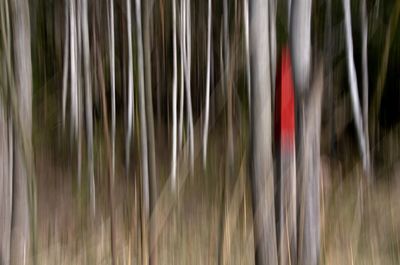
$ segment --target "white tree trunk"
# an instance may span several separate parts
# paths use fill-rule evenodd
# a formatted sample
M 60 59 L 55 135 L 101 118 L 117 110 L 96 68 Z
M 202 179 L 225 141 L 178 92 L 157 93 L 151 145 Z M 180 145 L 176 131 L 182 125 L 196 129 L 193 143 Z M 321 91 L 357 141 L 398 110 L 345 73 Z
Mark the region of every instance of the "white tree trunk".
M 68 87 L 67 89 L 68 81 L 68 67 L 69 47 L 70 47 L 69 42 L 69 37 L 70 33 L 69 28 L 69 11 L 68 13 L 69 7 L 69 1 L 65 0 L 65 7 L 64 5 L 65 13 L 65 33 L 64 52 L 64 56 L 63 61 L 64 59 L 63 68 L 63 75 L 62 106 L 62 120 L 63 128 L 65 125 L 66 108 L 67 100 L 67 93 Z
M 185 75 L 186 101 L 188 121 L 189 143 L 190 156 L 191 166 L 191 171 L 193 174 L 194 164 L 194 142 L 193 119 L 192 109 L 191 90 L 191 30 L 190 1 L 186 0 L 182 0 L 184 1 L 183 7 L 184 17 L 183 15 L 184 27 L 184 47 L 183 45 L 184 61 Z
M 109 41 L 109 47 L 110 65 L 111 87 L 111 137 L 112 159 L 112 171 L 114 175 L 115 169 L 115 144 L 116 122 L 116 114 L 115 91 L 115 49 L 114 26 L 114 0 L 109 0 L 110 5 L 108 11 L 109 9 L 108 19 Z M 112 179 L 114 179 L 114 176 L 112 176 Z
M 12 144 L 13 139 L 12 124 L 8 115 L 4 104 L 5 100 L 3 98 L 0 102 L 0 219 L 2 220 L 0 223 L 0 264 L 10 264 L 10 254 L 11 232 L 12 223 L 13 191 L 13 148 Z
M 206 87 L 206 93 L 205 112 L 205 116 L 203 138 L 203 164 L 204 168 L 206 167 L 207 149 L 208 136 L 209 124 L 209 116 L 210 94 L 210 84 L 211 52 L 211 41 L 212 19 L 212 12 L 211 5 L 212 1 L 208 0 L 208 20 L 207 41 L 207 66 Z
M 132 28 L 131 3 L 130 5 L 131 0 L 126 0 L 127 14 L 127 19 L 128 41 L 128 98 L 128 126 L 126 138 L 126 166 L 129 171 L 130 153 L 131 138 L 134 131 L 134 91 L 133 68 L 133 62 L 132 39 Z
M 172 189 L 175 190 L 176 186 L 176 170 L 177 148 L 177 98 L 178 94 L 177 87 L 177 51 L 176 28 L 176 0 L 172 0 L 172 10 L 173 16 L 172 14 L 173 40 L 173 82 L 172 86 L 173 90 L 173 118 L 172 141 L 172 156 L 171 169 Z
M 278 264 L 277 252 L 274 201 L 274 185 L 271 138 L 271 91 L 269 35 L 269 17 L 268 19 L 269 9 L 268 2 L 261 0 L 255 0 L 251 2 L 250 11 L 250 26 L 252 87 L 251 100 L 251 146 L 252 150 L 251 155 L 250 170 L 252 183 L 252 187 L 255 249 L 256 264 Z
M 96 199 L 95 192 L 94 169 L 93 139 L 93 124 L 92 101 L 92 92 L 91 77 L 92 79 L 91 69 L 89 38 L 88 11 L 88 0 L 82 0 L 82 27 L 83 43 L 84 65 L 85 88 L 86 122 L 87 145 L 88 147 L 87 154 L 88 158 L 89 176 L 90 198 L 91 208 L 93 216 L 95 212 L 95 207 Z
M 370 174 L 370 152 L 369 148 L 368 115 L 368 92 L 369 88 L 368 83 L 368 51 L 367 47 L 368 37 L 368 22 L 367 13 L 366 0 L 361 0 L 361 22 L 362 44 L 362 74 L 363 96 L 363 119 L 365 142 L 365 153 L 366 151 L 365 157 L 366 161 L 364 166 L 365 172 L 368 177 Z
M 137 57 L 138 61 L 138 73 L 139 85 L 138 89 L 139 93 L 139 102 L 140 124 L 141 156 L 142 156 L 141 160 L 142 186 L 144 199 L 143 201 L 143 205 L 146 216 L 149 217 L 149 184 L 148 161 L 147 131 L 146 120 L 145 93 L 144 78 L 144 69 L 143 46 L 142 32 L 141 13 L 141 5 L 140 0 L 135 0 L 136 6 L 137 45 L 138 53 Z
M 346 49 L 348 74 L 350 90 L 353 111 L 356 128 L 363 165 L 364 168 L 366 168 L 367 162 L 366 148 L 366 144 L 362 120 L 361 109 L 358 91 L 358 86 L 353 54 L 352 26 L 351 25 L 350 0 L 343 0 L 343 6 L 345 17 L 346 44 Z
M 14 170 L 13 211 L 12 216 L 13 220 L 11 238 L 11 264 L 23 264 L 29 256 L 30 252 L 30 223 L 29 210 L 28 187 L 28 162 L 25 158 L 31 157 L 25 153 L 31 151 L 32 115 L 32 85 L 31 44 L 30 26 L 29 5 L 28 0 L 20 0 L 18 1 L 11 1 L 13 26 L 14 46 L 14 60 L 15 82 L 17 94 L 18 116 L 19 123 L 20 128 L 14 128 L 14 130 L 20 130 L 21 135 L 15 144 L 15 166 Z

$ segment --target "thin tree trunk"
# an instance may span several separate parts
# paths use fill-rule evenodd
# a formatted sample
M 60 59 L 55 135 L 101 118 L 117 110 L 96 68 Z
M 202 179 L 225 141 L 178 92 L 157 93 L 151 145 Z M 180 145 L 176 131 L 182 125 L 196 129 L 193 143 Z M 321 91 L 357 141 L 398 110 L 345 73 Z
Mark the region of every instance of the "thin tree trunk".
M 71 124 L 71 128 L 74 135 L 77 135 L 78 131 L 78 68 L 78 64 L 77 59 L 78 61 L 77 48 L 78 50 L 77 43 L 77 29 L 76 6 L 75 1 L 70 1 L 69 4 L 70 18 L 69 16 L 70 28 L 70 56 L 71 78 Z
M 69 37 L 70 33 L 69 28 L 69 18 L 68 14 L 69 6 L 69 1 L 65 0 L 65 19 L 64 17 L 65 23 L 65 30 L 64 51 L 64 56 L 63 61 L 64 59 L 63 68 L 63 80 L 62 101 L 62 120 L 63 128 L 65 125 L 66 108 L 67 100 L 67 93 L 68 87 L 67 89 L 68 81 L 68 64 L 69 50 L 70 52 Z
M 207 66 L 206 87 L 206 93 L 205 114 L 204 128 L 203 139 L 203 165 L 204 169 L 206 167 L 207 149 L 208 136 L 209 124 L 209 116 L 210 94 L 210 84 L 211 52 L 211 41 L 212 19 L 212 12 L 211 5 L 212 1 L 208 0 L 208 20 L 207 41 Z
M 274 200 L 274 185 L 271 138 L 271 88 L 269 43 L 269 34 L 268 30 L 269 20 L 268 16 L 269 12 L 268 1 L 255 0 L 251 3 L 250 10 L 250 26 L 252 87 L 251 98 L 251 147 L 250 170 L 252 193 L 253 214 L 254 222 L 255 258 L 256 264 L 278 264 L 277 253 Z
M 4 98 L 0 102 L 0 216 L 1 220 L 0 231 L 0 264 L 10 264 L 10 253 L 11 231 L 12 226 L 13 192 L 13 148 L 12 144 L 13 138 L 11 122 L 5 104 Z
M 180 101 L 179 134 L 179 150 L 181 149 L 183 142 L 183 128 L 184 110 L 184 106 L 185 90 L 184 86 L 185 86 L 185 78 L 184 57 L 184 35 L 185 37 L 184 28 L 184 18 L 183 1 L 185 0 L 181 0 L 180 11 Z
M 144 18 L 143 31 L 144 62 L 145 70 L 144 74 L 145 78 L 145 98 L 147 130 L 148 135 L 147 139 L 148 149 L 148 166 L 149 170 L 150 204 L 150 214 L 153 214 L 153 210 L 155 206 L 157 198 L 157 174 L 155 148 L 155 140 L 154 119 L 153 106 L 151 70 L 151 44 L 150 40 L 151 20 L 153 1 L 145 1 L 144 10 L 145 17 Z M 149 264 L 157 264 L 157 248 L 151 249 L 149 247 Z M 154 222 L 149 225 L 150 245 L 152 245 L 153 235 L 155 228 L 156 222 Z
M 29 174 L 34 173 L 28 171 L 29 167 L 29 162 L 25 158 L 32 158 L 30 154 L 25 153 L 30 151 L 32 146 L 31 138 L 32 128 L 32 79 L 30 22 L 29 9 L 29 3 L 25 0 L 20 1 L 11 1 L 12 19 L 14 43 L 13 42 L 15 81 L 17 96 L 18 113 L 14 113 L 19 116 L 18 119 L 20 128 L 14 127 L 14 131 L 21 130 L 22 137 L 16 141 L 14 146 L 15 150 L 14 157 L 15 164 L 13 178 L 13 199 L 12 220 L 11 243 L 11 264 L 22 264 L 30 257 L 31 245 L 30 241 L 31 237 L 30 223 L 32 215 L 29 215 L 29 186 L 28 182 Z
M 270 30 L 269 28 L 270 36 L 270 54 L 271 58 L 270 62 L 271 66 L 271 77 L 272 97 L 274 100 L 275 96 L 276 90 L 275 81 L 276 77 L 277 57 L 277 49 L 276 28 L 276 22 L 277 4 L 277 0 L 270 0 L 269 3 L 269 8 L 270 14 L 269 18 L 270 20 Z M 274 101 L 273 99 L 272 102 L 272 110 L 274 110 Z
M 231 79 L 232 75 L 230 67 L 230 56 L 229 25 L 228 21 L 229 19 L 229 12 L 227 0 L 223 0 L 223 12 L 224 34 L 224 55 L 225 73 L 224 75 L 227 94 L 227 131 L 228 129 L 227 136 L 227 161 L 228 175 L 231 175 L 234 161 L 233 131 L 233 83 Z
M 0 4 L 0 21 L 2 37 L 2 43 L 0 43 L 0 49 L 2 52 L 0 59 L 4 67 L 0 73 L 1 86 L 0 95 L 0 218 L 2 221 L 0 227 L 0 264 L 10 264 L 11 240 L 13 197 L 13 136 L 11 115 L 9 105 L 7 104 L 9 95 L 6 91 L 6 87 L 12 89 L 11 82 L 11 52 L 11 33 L 9 15 L 8 1 L 2 1 Z
M 173 112 L 172 147 L 172 156 L 171 169 L 172 189 L 175 190 L 176 186 L 176 170 L 177 148 L 177 98 L 178 94 L 177 87 L 177 57 L 176 24 L 177 26 L 176 19 L 176 0 L 172 0 L 172 10 L 173 16 L 172 14 L 173 40 L 173 85 L 172 83 L 173 91 Z
M 92 102 L 92 90 L 91 79 L 92 77 L 90 64 L 91 64 L 90 58 L 89 37 L 88 14 L 88 0 L 83 0 L 82 21 L 83 19 L 82 27 L 84 59 L 85 84 L 86 112 L 86 125 L 87 143 L 88 149 L 87 154 L 88 158 L 89 176 L 90 200 L 92 213 L 94 216 L 95 212 L 96 198 L 95 193 L 94 170 L 93 138 L 93 125 Z
M 194 164 L 194 141 L 193 136 L 194 138 L 193 123 L 192 105 L 191 94 L 191 30 L 190 1 L 186 0 L 183 0 L 183 5 L 182 9 L 183 15 L 183 51 L 185 75 L 184 74 L 185 80 L 185 84 L 186 92 L 185 90 L 186 98 L 186 105 L 188 121 L 188 128 L 189 136 L 188 134 L 189 142 L 190 157 L 191 165 L 191 171 L 193 174 Z
M 246 60 L 246 68 L 247 80 L 248 98 L 249 110 L 251 107 L 251 82 L 250 63 L 250 59 L 249 40 L 249 12 L 248 1 L 250 0 L 243 0 L 244 25 L 245 40 Z
M 128 123 L 127 121 L 128 126 L 126 138 L 126 162 L 127 172 L 129 172 L 130 158 L 130 148 L 132 135 L 134 131 L 134 116 L 135 118 L 134 109 L 134 91 L 133 68 L 133 62 L 132 39 L 132 27 L 131 4 L 131 0 L 126 1 L 127 12 L 127 16 L 128 44 L 128 98 Z
M 142 235 L 142 263 L 145 265 L 149 264 L 149 232 L 148 228 L 150 219 L 150 210 L 149 206 L 150 202 L 149 185 L 148 151 L 147 134 L 146 111 L 145 89 L 144 70 L 143 45 L 142 33 L 141 0 L 135 0 L 136 8 L 137 44 L 138 56 L 137 54 L 138 64 L 138 75 L 139 85 L 138 89 L 139 93 L 139 103 L 140 125 L 140 129 L 141 163 L 142 185 L 142 202 L 141 211 L 142 219 L 141 217 L 142 229 L 141 228 Z
M 116 114 L 115 91 L 115 49 L 114 26 L 114 0 L 109 0 L 110 5 L 108 10 L 109 14 L 108 13 L 109 47 L 110 65 L 111 87 L 111 137 L 112 159 L 112 181 L 114 181 L 115 163 L 115 144 L 116 122 Z
M 349 81 L 353 112 L 355 121 L 356 128 L 363 165 L 364 168 L 366 168 L 367 162 L 366 143 L 364 127 L 363 125 L 360 102 L 358 92 L 358 87 L 354 61 L 353 54 L 353 48 L 351 19 L 350 8 L 350 0 L 343 0 L 343 5 L 345 17 L 346 43 L 347 64 Z
M 368 115 L 368 92 L 369 88 L 368 81 L 368 47 L 367 49 L 368 43 L 368 22 L 367 13 L 366 0 L 361 0 L 361 15 L 362 49 L 362 74 L 363 96 L 363 116 L 365 141 L 366 155 L 365 172 L 369 179 L 370 175 L 370 152 L 369 148 Z

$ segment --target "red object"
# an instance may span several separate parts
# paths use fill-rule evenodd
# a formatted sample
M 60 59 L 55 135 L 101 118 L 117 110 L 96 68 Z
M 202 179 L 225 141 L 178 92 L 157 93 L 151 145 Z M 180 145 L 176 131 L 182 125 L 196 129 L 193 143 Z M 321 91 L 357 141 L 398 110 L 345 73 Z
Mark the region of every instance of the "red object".
M 295 113 L 294 109 L 295 103 L 294 88 L 292 74 L 292 70 L 290 54 L 289 50 L 286 45 L 282 50 L 280 66 L 277 72 L 277 76 L 275 102 L 275 137 L 280 143 L 281 148 L 288 147 L 292 147 L 294 143 L 295 129 Z

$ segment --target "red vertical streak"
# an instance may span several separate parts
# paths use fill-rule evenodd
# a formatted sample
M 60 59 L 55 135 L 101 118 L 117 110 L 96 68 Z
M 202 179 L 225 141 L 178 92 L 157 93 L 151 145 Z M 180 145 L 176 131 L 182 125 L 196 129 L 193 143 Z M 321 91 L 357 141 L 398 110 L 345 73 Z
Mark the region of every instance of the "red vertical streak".
M 295 127 L 294 102 L 294 88 L 292 74 L 291 58 L 290 57 L 289 50 L 286 45 L 282 50 L 281 60 L 281 64 L 280 69 L 278 67 L 277 78 L 276 96 L 275 101 L 276 102 L 275 109 L 275 138 L 280 144 L 281 151 L 284 151 L 281 149 L 292 148 L 294 143 Z

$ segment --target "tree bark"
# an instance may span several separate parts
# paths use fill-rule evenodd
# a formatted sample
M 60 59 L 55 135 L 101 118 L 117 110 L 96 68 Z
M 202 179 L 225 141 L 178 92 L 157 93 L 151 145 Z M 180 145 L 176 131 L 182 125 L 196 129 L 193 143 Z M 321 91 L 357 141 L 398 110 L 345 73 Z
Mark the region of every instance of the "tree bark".
M 157 175 L 156 166 L 154 122 L 153 99 L 152 93 L 151 54 L 151 44 L 150 40 L 151 22 L 151 18 L 153 5 L 153 1 L 145 1 L 144 10 L 143 35 L 144 68 L 145 84 L 145 96 L 146 118 L 147 129 L 148 161 L 149 176 L 150 200 L 150 215 L 153 214 L 157 198 Z M 157 264 L 157 246 L 153 249 L 149 249 L 149 264 Z M 152 245 L 154 227 L 157 223 L 150 223 L 149 229 L 150 241 L 150 245 Z
M 277 253 L 274 204 L 274 185 L 272 155 L 271 144 L 271 88 L 269 43 L 269 33 L 268 2 L 261 0 L 255 0 L 251 2 L 250 11 L 250 27 L 252 88 L 251 93 L 251 153 L 250 170 L 252 193 L 252 198 L 254 225 L 254 232 L 255 258 L 256 264 L 277 264 Z
M 350 4 L 350 0 L 343 0 L 343 6 L 345 17 L 346 43 L 346 55 L 347 61 L 348 75 L 352 104 L 353 112 L 356 128 L 358 139 L 360 151 L 364 168 L 366 168 L 367 161 L 365 133 L 363 123 L 361 111 L 360 101 L 358 92 L 358 88 L 357 79 L 354 61 L 353 52 L 353 46 L 351 21 Z
M 32 124 L 32 79 L 30 22 L 29 11 L 29 4 L 27 0 L 20 0 L 18 1 L 11 1 L 12 19 L 14 42 L 14 60 L 15 82 L 17 95 L 18 115 L 19 124 L 20 128 L 14 128 L 14 130 L 20 130 L 21 137 L 14 142 L 15 154 L 14 152 L 15 165 L 13 175 L 13 198 L 11 244 L 11 264 L 23 264 L 29 256 L 31 250 L 30 245 L 30 224 L 28 186 L 28 174 L 33 173 L 28 171 L 28 163 L 27 158 L 31 158 L 30 154 L 26 154 L 31 150 L 32 142 L 31 143 Z

